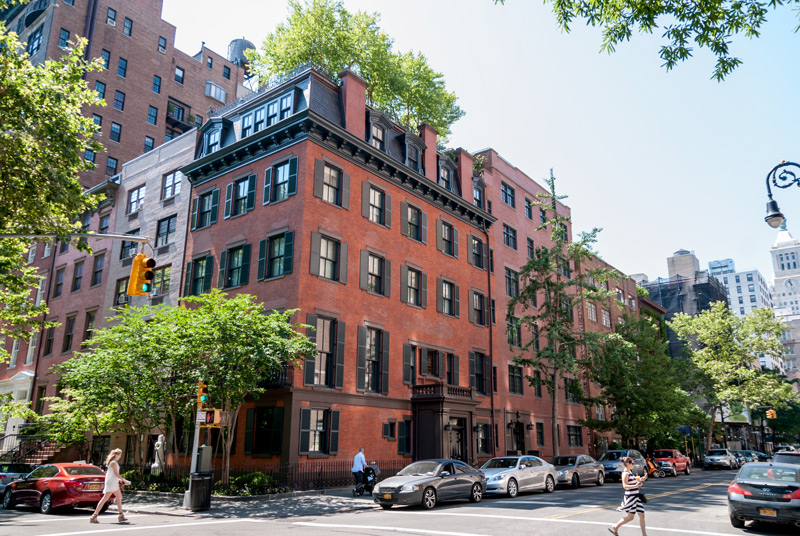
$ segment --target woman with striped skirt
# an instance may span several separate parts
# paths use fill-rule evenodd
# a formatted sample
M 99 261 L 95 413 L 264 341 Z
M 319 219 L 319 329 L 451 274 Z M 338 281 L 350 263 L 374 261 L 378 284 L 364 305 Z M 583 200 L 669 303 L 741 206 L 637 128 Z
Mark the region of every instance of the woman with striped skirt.
M 625 490 L 623 500 L 617 510 L 626 514 L 626 515 L 608 529 L 613 534 L 617 536 L 620 527 L 634 519 L 634 514 L 638 513 L 640 521 L 642 536 L 646 536 L 645 519 L 644 507 L 639 495 L 639 490 L 647 478 L 646 474 L 642 477 L 635 476 L 633 472 L 634 462 L 632 458 L 628 457 L 622 457 L 620 461 L 623 465 L 624 469 L 621 480 L 624 490 Z

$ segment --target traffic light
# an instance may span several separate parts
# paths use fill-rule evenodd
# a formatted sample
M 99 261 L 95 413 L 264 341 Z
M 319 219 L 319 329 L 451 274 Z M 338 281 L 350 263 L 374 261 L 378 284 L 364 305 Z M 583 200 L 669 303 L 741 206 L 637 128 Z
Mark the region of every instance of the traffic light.
M 777 414 L 775 410 L 774 409 L 770 409 L 766 411 L 766 417 L 769 419 L 775 419 L 777 418 Z
M 132 263 L 130 276 L 126 295 L 131 296 L 146 295 L 153 291 L 154 270 L 156 263 L 155 259 L 149 258 L 144 253 L 140 253 L 135 256 Z
M 207 425 L 211 425 L 215 424 L 215 418 L 217 411 L 212 409 L 213 410 L 208 410 L 206 411 L 205 420 L 205 424 Z
M 209 402 L 208 385 L 201 381 L 198 381 L 198 385 L 197 402 L 198 407 L 205 407 Z

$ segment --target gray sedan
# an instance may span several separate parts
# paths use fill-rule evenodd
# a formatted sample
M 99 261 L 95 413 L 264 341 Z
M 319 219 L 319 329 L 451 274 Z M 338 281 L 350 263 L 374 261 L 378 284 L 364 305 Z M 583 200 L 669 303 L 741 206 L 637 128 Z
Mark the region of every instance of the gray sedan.
M 548 493 L 554 491 L 556 475 L 555 468 L 550 464 L 535 456 L 507 456 L 489 459 L 480 469 L 486 474 L 487 482 L 487 493 L 493 492 L 504 493 L 513 498 L 521 491 L 542 490 Z
M 421 505 L 427 509 L 431 509 L 440 501 L 459 499 L 468 499 L 472 502 L 480 502 L 486 489 L 486 479 L 484 473 L 458 460 L 448 459 L 434 459 L 415 462 L 402 469 L 396 476 L 388 478 L 376 484 L 373 490 L 373 499 L 385 509 L 389 509 L 394 505 Z
M 593 483 L 601 487 L 605 481 L 605 475 L 603 465 L 588 455 L 565 455 L 554 457 L 551 461 L 555 468 L 559 484 L 566 484 L 570 485 L 574 488 L 578 488 L 583 484 Z

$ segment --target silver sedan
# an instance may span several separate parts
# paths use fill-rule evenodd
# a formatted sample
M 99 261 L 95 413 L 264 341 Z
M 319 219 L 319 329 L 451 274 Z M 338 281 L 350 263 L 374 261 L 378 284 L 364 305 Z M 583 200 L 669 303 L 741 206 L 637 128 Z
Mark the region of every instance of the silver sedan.
M 564 455 L 555 457 L 550 461 L 555 467 L 557 474 L 558 483 L 570 485 L 574 488 L 578 488 L 583 484 L 594 483 L 599 486 L 603 485 L 605 481 L 605 477 L 603 465 L 587 455 Z
M 547 493 L 553 492 L 555 486 L 556 478 L 555 467 L 543 460 L 535 456 L 506 456 L 489 459 L 481 468 L 487 479 L 487 493 L 501 493 L 506 494 L 510 497 L 515 497 L 520 491 L 541 490 Z

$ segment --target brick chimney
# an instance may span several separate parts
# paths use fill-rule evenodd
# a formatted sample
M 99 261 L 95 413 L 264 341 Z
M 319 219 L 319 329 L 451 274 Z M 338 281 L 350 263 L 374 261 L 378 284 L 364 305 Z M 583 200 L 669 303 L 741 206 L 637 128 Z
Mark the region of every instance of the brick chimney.
M 463 198 L 472 203 L 473 199 L 472 197 L 473 183 L 472 179 L 473 175 L 473 156 L 461 147 L 456 150 L 457 164 L 457 176 L 456 180 L 460 181 L 461 190 Z
M 423 123 L 419 125 L 420 137 L 426 147 L 423 158 L 423 163 L 425 171 L 425 176 L 435 182 L 437 181 L 437 141 L 438 131 L 433 127 L 427 123 Z
M 338 75 L 342 82 L 340 94 L 343 111 L 344 126 L 346 130 L 362 140 L 365 138 L 366 113 L 366 92 L 367 82 L 349 69 L 346 69 Z

